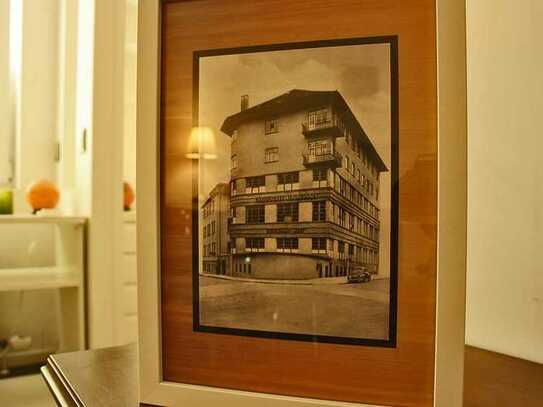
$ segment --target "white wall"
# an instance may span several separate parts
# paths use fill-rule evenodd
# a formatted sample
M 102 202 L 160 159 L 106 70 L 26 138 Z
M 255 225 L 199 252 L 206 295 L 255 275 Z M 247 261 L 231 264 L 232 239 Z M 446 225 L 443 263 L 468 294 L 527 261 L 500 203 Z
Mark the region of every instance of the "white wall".
M 543 53 L 541 43 L 543 36 L 543 2 L 539 0 L 477 0 L 467 2 L 468 46 L 468 112 L 469 116 L 468 211 L 468 259 L 466 340 L 468 344 L 536 361 L 543 362 L 543 262 L 540 256 L 543 248 L 543 171 L 541 165 L 543 149 Z

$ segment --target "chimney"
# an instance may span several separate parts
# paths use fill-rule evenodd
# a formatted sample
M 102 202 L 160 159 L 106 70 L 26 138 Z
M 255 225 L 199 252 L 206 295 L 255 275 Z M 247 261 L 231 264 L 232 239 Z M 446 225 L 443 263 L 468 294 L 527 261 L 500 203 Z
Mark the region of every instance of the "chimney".
M 242 95 L 241 98 L 241 109 L 239 110 L 243 111 L 249 108 L 249 95 Z

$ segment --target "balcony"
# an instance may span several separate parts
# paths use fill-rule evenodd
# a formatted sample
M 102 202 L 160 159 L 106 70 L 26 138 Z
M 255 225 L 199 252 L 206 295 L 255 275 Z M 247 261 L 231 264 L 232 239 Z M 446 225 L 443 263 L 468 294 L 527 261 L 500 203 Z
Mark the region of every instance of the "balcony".
M 308 167 L 317 166 L 323 166 L 336 168 L 342 166 L 342 158 L 341 154 L 337 152 L 323 154 L 322 155 L 306 154 L 303 155 L 303 162 L 304 166 Z
M 336 118 L 328 120 L 317 122 L 310 123 L 306 122 L 302 123 L 302 132 L 304 136 L 309 138 L 318 137 L 328 136 L 335 137 L 344 137 L 344 127 L 340 120 Z

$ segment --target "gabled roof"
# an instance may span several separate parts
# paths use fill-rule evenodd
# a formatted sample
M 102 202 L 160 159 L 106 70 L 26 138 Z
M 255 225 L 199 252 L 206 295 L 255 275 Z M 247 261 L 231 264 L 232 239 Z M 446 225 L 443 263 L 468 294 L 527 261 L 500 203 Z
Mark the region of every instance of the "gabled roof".
M 342 96 L 337 90 L 333 91 L 314 91 L 294 89 L 293 90 L 237 113 L 226 118 L 221 127 L 221 131 L 230 136 L 239 125 L 250 120 L 267 118 L 284 113 L 296 111 L 314 107 L 318 107 L 329 104 L 335 107 L 335 110 L 343 116 L 343 120 L 355 131 L 355 135 L 364 146 L 364 148 L 375 162 L 380 172 L 389 171 L 375 149 L 371 141 Z

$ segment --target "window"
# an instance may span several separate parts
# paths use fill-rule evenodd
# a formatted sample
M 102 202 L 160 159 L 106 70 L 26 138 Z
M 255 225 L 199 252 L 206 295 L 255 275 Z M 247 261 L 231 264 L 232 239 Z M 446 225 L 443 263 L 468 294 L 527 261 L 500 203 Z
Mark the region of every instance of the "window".
M 319 238 L 312 238 L 312 252 L 315 253 L 319 253 L 323 254 L 326 253 L 326 238 L 322 237 L 317 237 Z
M 266 120 L 265 123 L 265 134 L 269 134 L 276 133 L 279 131 L 278 128 L 278 120 L 276 119 L 272 119 L 270 120 Z
M 263 176 L 259 176 L 255 177 L 250 177 L 246 178 L 246 193 L 252 193 L 265 192 L 265 177 Z
M 346 196 L 346 192 L 347 184 L 342 178 L 340 178 L 339 187 L 339 191 L 342 196 Z
M 277 205 L 277 222 L 298 222 L 298 202 L 294 203 L 285 203 Z
M 339 211 L 339 222 L 340 226 L 345 227 L 346 221 L 346 211 L 342 208 L 340 206 Z
M 277 238 L 277 247 L 278 251 L 287 252 L 296 252 L 298 249 L 298 238 Z
M 231 168 L 232 170 L 237 168 L 238 166 L 238 156 L 235 154 L 231 156 Z
M 339 257 L 340 259 L 344 259 L 345 255 L 345 243 L 340 241 L 338 241 L 338 247 Z
M 314 168 L 313 171 L 313 181 L 326 181 L 327 179 L 327 169 L 325 168 Z
M 325 206 L 326 208 L 326 202 L 324 201 L 315 201 L 314 203 L 313 201 L 312 212 L 312 220 L 315 221 L 325 221 L 325 215 L 326 211 Z
M 278 190 L 285 190 L 285 191 L 289 190 L 298 189 L 299 185 L 299 173 L 297 172 L 289 172 L 291 173 L 286 173 L 278 174 Z
M 212 235 L 215 234 L 215 228 L 216 222 L 214 221 L 212 221 L 211 226 L 211 233 Z
M 313 187 L 316 188 L 327 187 L 328 185 L 327 177 L 328 175 L 328 170 L 325 168 L 314 168 L 313 171 Z
M 354 229 L 355 217 L 355 216 L 350 213 L 348 213 L 348 226 L 349 230 L 353 230 Z
M 265 151 L 265 163 L 269 163 L 278 161 L 278 148 L 276 147 L 272 147 L 274 148 L 267 148 Z
M 264 205 L 258 205 L 256 206 L 250 206 L 246 207 L 246 223 L 255 224 L 260 224 L 264 223 L 265 214 Z
M 216 254 L 216 243 L 212 243 L 211 246 L 211 254 L 212 256 Z
M 329 113 L 327 108 L 323 108 L 321 109 L 320 109 L 309 112 L 308 116 L 309 126 L 310 129 L 315 128 L 317 128 L 322 125 L 328 122 L 329 122 Z
M 331 154 L 332 150 L 332 144 L 328 141 L 324 141 L 320 140 L 322 141 L 317 141 L 309 142 L 308 146 L 309 154 L 309 155 L 314 156 L 319 156 Z
M 351 259 L 354 255 L 354 246 L 353 244 L 349 244 L 348 250 L 348 254 Z
M 259 251 L 263 251 L 264 249 L 264 238 L 260 237 L 255 237 L 251 238 L 246 238 L 246 251 L 250 251 L 252 252 Z

